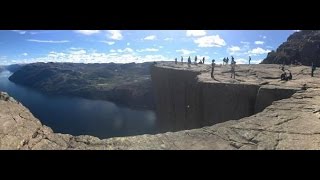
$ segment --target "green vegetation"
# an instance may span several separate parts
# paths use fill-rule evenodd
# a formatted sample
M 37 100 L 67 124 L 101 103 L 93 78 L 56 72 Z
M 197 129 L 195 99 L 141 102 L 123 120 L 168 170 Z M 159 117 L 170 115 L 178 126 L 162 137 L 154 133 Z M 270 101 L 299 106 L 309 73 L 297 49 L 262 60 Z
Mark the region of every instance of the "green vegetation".
M 117 64 L 113 63 L 99 64 L 86 64 L 64 63 L 35 63 L 26 65 L 14 73 L 9 79 L 16 83 L 31 87 L 49 94 L 78 96 L 90 99 L 108 100 L 120 104 L 132 107 L 154 109 L 150 71 L 150 67 L 152 63 L 141 63 Z

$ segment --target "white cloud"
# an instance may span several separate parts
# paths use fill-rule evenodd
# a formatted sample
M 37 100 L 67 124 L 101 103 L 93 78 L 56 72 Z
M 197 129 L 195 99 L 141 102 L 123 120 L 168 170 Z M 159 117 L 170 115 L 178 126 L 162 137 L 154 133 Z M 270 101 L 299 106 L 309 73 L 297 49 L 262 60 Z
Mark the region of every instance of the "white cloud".
M 241 41 L 240 43 L 242 44 L 249 45 L 251 43 L 249 42 Z
M 267 38 L 267 37 L 263 35 L 258 36 L 262 38 L 265 39 Z
M 122 53 L 130 53 L 134 52 L 134 50 L 130 48 L 127 48 L 123 49 L 118 49 L 117 52 Z
M 174 39 L 172 38 L 165 38 L 164 41 L 172 41 Z
M 253 49 L 247 52 L 251 55 L 254 55 L 265 54 L 270 52 L 270 50 L 266 50 L 259 47 L 254 49 Z
M 211 36 L 204 36 L 194 40 L 195 43 L 198 44 L 198 47 L 221 47 L 226 45 L 226 41 L 225 43 L 224 39 L 220 38 L 220 36 L 218 35 L 215 35 Z
M 227 49 L 227 50 L 231 52 L 236 52 L 241 50 L 239 46 L 232 46 Z
M 302 30 L 292 30 L 295 32 L 300 32 Z
M 240 58 L 235 58 L 236 64 L 248 64 L 248 59 Z
M 194 51 L 183 49 L 179 49 L 181 50 L 176 50 L 176 52 L 178 52 L 182 53 L 183 56 L 188 55 L 189 55 L 197 52 L 195 51 Z
M 155 35 L 151 35 L 146 37 L 145 36 L 144 40 L 155 40 L 156 38 L 156 36 Z
M 133 54 L 129 54 L 107 53 L 100 53 L 94 52 L 94 49 L 92 52 L 84 51 L 80 50 L 80 51 L 76 53 L 68 51 L 69 52 L 57 52 L 53 51 L 42 57 L 36 58 L 28 58 L 16 60 L 17 59 L 12 59 L 11 62 L 15 61 L 18 62 L 26 63 L 39 62 L 62 62 L 85 63 L 108 63 L 112 62 L 119 63 L 128 63 L 133 62 L 140 63 L 144 62 L 163 61 L 172 61 L 172 58 L 169 58 L 162 55 L 146 55 L 142 56 Z
M 163 46 L 158 46 L 159 48 L 163 48 Z
M 255 44 L 260 45 L 264 44 L 264 41 L 255 41 Z
M 159 49 L 153 48 L 147 48 L 143 49 L 137 50 L 137 52 L 155 52 L 159 51 Z
M 110 39 L 117 40 L 122 40 L 123 39 L 123 35 L 122 35 L 120 30 L 108 30 L 108 36 Z
M 101 41 L 99 42 L 105 43 L 109 45 L 112 45 L 116 43 L 113 41 Z
M 53 40 L 41 40 L 31 39 L 27 39 L 27 41 L 41 43 L 67 43 L 71 41 L 65 40 L 57 40 L 59 41 Z
M 25 34 L 26 34 L 27 31 L 19 30 L 13 30 L 11 31 L 16 32 L 22 35 Z
M 257 60 L 251 60 L 251 64 L 260 64 L 258 63 L 262 62 L 263 59 L 259 59 Z
M 109 51 L 112 53 L 116 52 L 116 50 L 112 49 Z
M 86 50 L 82 49 L 80 50 L 78 50 L 70 51 L 70 54 L 75 54 L 76 55 L 81 54 L 85 54 L 88 52 Z
M 128 41 L 127 46 L 130 46 L 130 43 Z
M 75 32 L 81 34 L 91 36 L 89 35 L 97 34 L 101 32 L 100 30 L 75 30 Z
M 186 32 L 186 36 L 189 36 L 187 37 L 192 36 L 196 37 L 201 36 L 205 36 L 206 35 L 206 31 L 204 30 L 187 30 Z
M 28 56 L 28 53 L 24 53 L 21 55 L 25 56 Z

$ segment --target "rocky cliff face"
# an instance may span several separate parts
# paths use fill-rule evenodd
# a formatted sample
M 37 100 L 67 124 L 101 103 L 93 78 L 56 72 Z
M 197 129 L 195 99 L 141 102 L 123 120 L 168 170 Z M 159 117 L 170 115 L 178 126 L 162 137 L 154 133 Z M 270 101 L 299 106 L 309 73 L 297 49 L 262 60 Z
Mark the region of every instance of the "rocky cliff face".
M 177 118 L 171 118 L 175 128 L 182 126 L 191 128 L 199 120 L 204 124 L 206 118 L 211 124 L 218 121 L 217 117 L 235 118 L 249 114 L 258 109 L 259 113 L 213 125 L 174 132 L 169 132 L 153 135 L 145 135 L 104 139 L 88 136 L 77 136 L 55 133 L 48 127 L 42 125 L 40 121 L 33 116 L 28 109 L 5 93 L 0 93 L 0 149 L 320 149 L 319 143 L 320 135 L 320 77 L 316 69 L 316 77 L 310 78 L 310 67 L 300 66 L 290 66 L 289 68 L 293 74 L 293 81 L 279 81 L 281 72 L 276 65 L 264 65 L 236 66 L 236 80 L 230 78 L 230 69 L 226 66 L 216 68 L 214 80 L 210 78 L 210 67 L 206 65 L 188 68 L 186 65 L 178 66 L 170 64 L 157 64 L 153 70 L 153 78 L 158 87 L 164 86 L 161 91 L 157 91 L 157 107 L 165 113 L 171 113 Z M 178 111 L 186 109 L 178 106 L 192 103 L 198 103 L 199 109 L 192 106 L 190 111 Z M 172 73 L 165 79 L 157 73 Z M 249 99 L 254 98 L 248 92 L 256 93 L 255 101 Z M 187 118 L 181 118 L 187 114 L 198 119 Z M 239 105 L 226 106 L 230 101 Z M 171 91 L 176 91 L 180 96 L 175 96 Z M 223 108 L 216 110 L 220 105 L 228 108 Z M 170 117 L 166 114 L 159 114 L 163 117 Z M 224 95 L 229 95 L 230 99 L 225 98 Z M 208 107 L 202 107 L 205 102 Z M 174 82 L 179 79 L 183 82 Z M 245 87 L 251 90 L 245 91 Z M 164 119 L 166 123 L 171 122 Z M 202 116 L 200 112 L 205 112 Z M 273 99 L 277 101 L 270 102 Z M 165 95 L 162 93 L 170 93 Z
M 262 62 L 262 64 L 289 64 L 300 63 L 303 65 L 311 66 L 312 62 L 317 66 L 320 66 L 320 30 L 301 30 L 303 31 L 293 33 L 292 35 L 288 37 L 287 41 L 282 44 L 278 47 L 276 51 L 271 51 L 273 52 L 268 53 L 267 57 Z
M 187 129 L 197 128 L 227 121 L 239 119 L 250 116 L 261 111 L 266 107 L 272 104 L 273 101 L 288 98 L 299 89 L 292 87 L 287 88 L 283 87 L 266 85 L 259 85 L 264 84 L 262 78 L 268 78 L 269 76 L 260 72 L 263 69 L 254 69 L 258 66 L 240 67 L 237 79 L 230 83 L 220 83 L 219 79 L 227 78 L 227 67 L 216 67 L 216 80 L 208 79 L 209 71 L 210 67 L 206 65 L 200 65 L 191 70 L 185 69 L 181 65 L 171 66 L 159 64 L 152 68 L 151 72 L 153 84 L 155 90 L 158 125 L 163 132 L 168 131 L 175 131 Z M 247 78 L 254 78 L 255 82 L 249 83 L 245 82 Z M 258 75 L 252 77 L 248 76 L 248 72 L 253 73 Z M 280 76 L 280 70 L 276 72 Z M 241 70 L 245 74 L 240 74 Z M 273 74 L 270 78 L 274 78 Z M 265 84 L 269 84 L 267 81 Z

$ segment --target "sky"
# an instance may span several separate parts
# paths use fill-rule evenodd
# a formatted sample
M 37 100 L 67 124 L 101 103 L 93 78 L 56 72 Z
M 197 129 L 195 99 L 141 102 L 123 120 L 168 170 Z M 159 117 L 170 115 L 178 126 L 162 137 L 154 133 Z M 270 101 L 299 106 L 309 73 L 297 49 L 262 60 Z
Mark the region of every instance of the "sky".
M 255 64 L 261 62 L 271 50 L 276 50 L 281 43 L 285 42 L 288 37 L 297 30 L 0 30 L 0 65 L 4 65 L 20 63 L 47 62 L 63 62 L 86 63 L 127 63 L 134 62 L 138 63 L 152 61 L 174 61 L 175 57 L 180 61 L 182 55 L 185 63 L 190 55 L 193 61 L 196 55 L 199 59 L 205 58 L 209 64 L 213 58 L 218 63 L 222 63 L 222 58 L 234 56 L 235 60 L 238 64 L 248 63 L 249 56 L 251 56 L 251 63 Z

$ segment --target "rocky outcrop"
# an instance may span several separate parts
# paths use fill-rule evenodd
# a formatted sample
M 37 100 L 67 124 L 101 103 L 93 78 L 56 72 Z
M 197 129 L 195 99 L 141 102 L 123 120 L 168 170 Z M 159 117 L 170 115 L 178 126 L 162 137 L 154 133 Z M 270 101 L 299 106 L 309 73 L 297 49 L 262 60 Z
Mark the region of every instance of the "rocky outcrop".
M 258 106 L 258 101 L 265 101 L 264 99 L 274 98 L 276 100 L 260 112 L 240 119 L 235 119 L 213 125 L 187 130 L 148 135 L 102 139 L 90 136 L 75 136 L 64 134 L 54 133 L 50 128 L 43 125 L 21 104 L 17 102 L 4 93 L 0 93 L 0 149 L 116 149 L 214 149 L 312 149 L 320 149 L 319 143 L 320 139 L 320 76 L 310 77 L 309 67 L 299 66 L 293 66 L 289 67 L 294 76 L 292 81 L 279 81 L 280 71 L 276 65 L 263 65 L 237 66 L 236 80 L 230 78 L 229 67 L 223 66 L 216 69 L 215 79 L 210 79 L 209 66 L 192 66 L 189 70 L 186 65 L 180 67 L 170 64 L 158 64 L 154 67 L 154 71 L 172 73 L 170 77 L 174 79 L 181 73 L 189 79 L 180 84 L 163 79 L 157 76 L 155 78 L 167 83 L 166 87 L 170 88 L 172 84 L 180 85 L 184 84 L 188 87 L 193 87 L 193 91 L 202 92 L 202 96 L 211 94 L 224 93 L 225 89 L 220 91 L 214 90 L 216 86 L 220 88 L 233 87 L 235 91 L 237 86 L 253 88 L 249 91 L 257 93 L 253 107 Z M 190 96 L 181 101 L 176 97 L 169 95 L 172 99 L 176 98 L 177 103 L 185 102 L 195 102 L 197 98 L 195 93 L 187 91 Z M 231 96 L 230 101 L 237 102 L 236 98 L 244 100 L 250 96 L 239 97 L 246 91 L 238 90 L 239 95 Z M 217 95 L 208 98 L 214 107 L 214 98 L 222 98 L 215 103 L 221 103 L 229 101 Z M 161 107 L 165 111 L 169 111 L 173 114 L 181 114 L 178 112 L 173 112 L 171 108 Z M 292 89 L 295 93 L 286 99 L 277 100 L 277 97 L 283 98 L 289 96 Z M 237 107 L 223 113 L 232 113 L 237 112 Z M 156 94 L 171 92 L 164 89 Z M 182 88 L 175 88 L 175 92 L 181 92 Z M 221 112 L 218 111 L 212 111 L 212 116 Z M 198 90 L 194 85 L 200 85 L 202 90 Z M 244 107 L 239 105 L 238 109 L 248 109 Z M 264 103 L 258 107 L 262 107 L 270 102 Z M 168 98 L 162 102 L 171 102 Z M 273 93 L 272 89 L 280 89 Z M 177 107 L 177 105 L 169 105 L 169 107 Z M 265 93 L 269 98 L 263 98 Z M 197 120 L 190 119 L 191 123 Z M 192 79 L 194 74 L 196 79 Z M 196 111 L 192 110 L 194 115 Z M 218 115 L 222 117 L 227 115 Z
M 302 30 L 302 31 L 294 33 L 288 37 L 287 41 L 282 44 L 278 47 L 276 51 L 271 51 L 273 52 L 268 53 L 267 57 L 262 62 L 262 64 L 289 64 L 300 63 L 303 65 L 311 66 L 312 62 L 317 66 L 320 66 L 320 59 L 319 61 L 320 53 L 320 30 Z
M 174 131 L 197 128 L 227 121 L 239 119 L 250 116 L 261 111 L 266 107 L 272 104 L 273 101 L 288 98 L 297 91 L 300 90 L 299 85 L 289 87 L 279 86 L 279 79 L 281 72 L 277 66 L 269 66 L 273 71 L 268 72 L 258 66 L 238 66 L 237 78 L 234 80 L 229 77 L 230 74 L 227 66 L 219 67 L 216 68 L 215 79 L 210 78 L 209 66 L 205 65 L 201 65 L 188 69 L 187 66 L 164 64 L 159 63 L 155 67 L 154 65 L 151 71 L 153 86 L 155 90 L 156 104 L 157 122 L 161 132 Z M 273 81 L 275 85 L 270 85 Z

